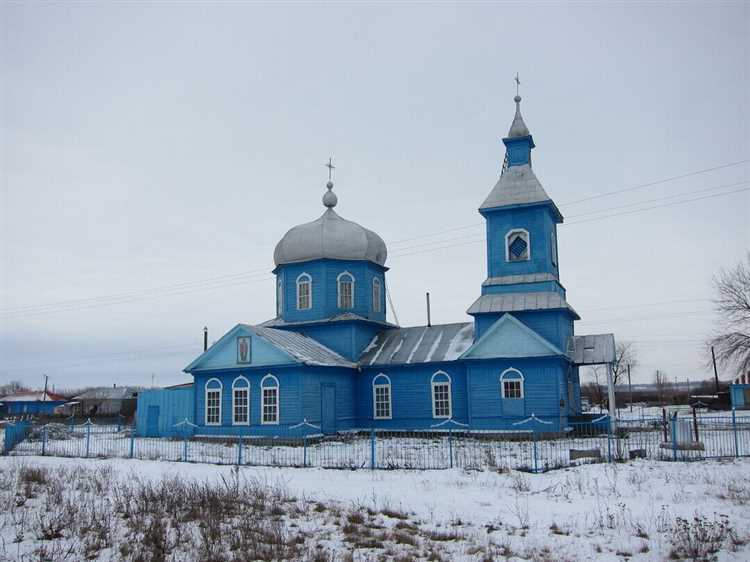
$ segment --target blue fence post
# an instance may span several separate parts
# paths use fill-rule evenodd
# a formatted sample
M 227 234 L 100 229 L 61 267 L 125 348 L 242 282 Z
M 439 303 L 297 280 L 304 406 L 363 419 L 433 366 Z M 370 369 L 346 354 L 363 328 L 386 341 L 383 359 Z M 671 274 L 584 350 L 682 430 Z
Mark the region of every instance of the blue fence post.
M 677 459 L 677 414 L 676 412 L 670 417 L 671 431 L 671 435 L 673 456 L 673 460 L 676 461 Z
M 184 434 L 183 443 L 183 462 L 187 462 L 188 460 L 188 437 L 187 430 Z
M 134 454 L 135 436 L 135 430 L 131 428 L 130 442 L 130 446 L 129 455 L 131 459 L 134 458 Z
M 449 428 L 449 437 L 448 441 L 449 445 L 449 465 L 452 470 L 453 466 L 453 443 L 452 428 Z
M 376 436 L 374 428 L 371 428 L 371 460 L 370 467 L 373 471 L 377 467 L 376 457 Z
M 41 453 L 43 457 L 46 454 L 47 438 L 47 426 L 45 425 L 42 430 L 42 451 Z
M 90 445 L 91 425 L 90 420 L 88 420 L 87 428 L 86 441 L 86 458 L 88 458 L 90 453 Z
M 739 457 L 739 450 L 738 435 L 736 417 L 736 410 L 734 406 L 732 409 L 732 422 L 734 438 L 735 457 Z
M 303 435 L 303 467 L 307 467 L 307 434 Z
M 537 437 L 536 430 L 532 428 L 533 444 L 533 453 L 534 469 L 534 473 L 538 473 L 538 458 Z

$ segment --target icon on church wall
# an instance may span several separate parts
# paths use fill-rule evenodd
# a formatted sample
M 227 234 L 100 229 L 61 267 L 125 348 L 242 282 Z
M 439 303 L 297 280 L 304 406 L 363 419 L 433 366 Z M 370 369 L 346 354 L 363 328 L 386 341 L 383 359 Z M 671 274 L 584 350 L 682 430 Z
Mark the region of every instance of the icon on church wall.
M 237 363 L 250 363 L 251 357 L 251 338 L 247 336 L 237 337 Z

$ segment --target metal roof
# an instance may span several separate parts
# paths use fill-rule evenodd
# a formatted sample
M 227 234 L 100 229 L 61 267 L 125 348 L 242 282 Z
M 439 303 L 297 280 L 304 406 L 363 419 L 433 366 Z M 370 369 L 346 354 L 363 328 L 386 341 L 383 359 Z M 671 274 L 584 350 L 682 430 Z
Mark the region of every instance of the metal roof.
M 105 387 L 89 389 L 81 394 L 74 397 L 74 400 L 97 399 L 110 400 L 133 399 L 139 390 L 139 388 L 122 386 L 123 387 Z
M 486 286 L 501 285 L 529 283 L 548 281 L 555 281 L 559 278 L 555 275 L 550 273 L 533 273 L 531 274 L 523 274 L 492 277 L 487 278 L 481 285 Z
M 510 205 L 514 205 L 549 202 L 554 208 L 558 215 L 559 211 L 550 198 L 535 175 L 529 163 L 510 167 L 503 172 L 495 186 L 480 207 L 481 210 Z
M 243 325 L 247 328 L 304 364 L 320 366 L 355 367 L 358 365 L 349 361 L 337 353 L 313 339 L 300 333 L 260 326 Z
M 508 134 L 508 138 L 521 137 L 529 136 L 530 134 L 529 130 L 524 121 L 520 111 L 520 102 L 522 98 L 518 94 L 514 98 L 516 105 L 516 109 L 513 121 Z
M 559 309 L 568 309 L 577 319 L 578 315 L 559 293 L 553 292 L 529 292 L 525 293 L 514 293 L 486 294 L 479 297 L 466 312 L 470 314 L 513 312 Z
M 453 361 L 462 355 L 473 343 L 473 323 L 456 323 L 452 324 L 391 329 L 378 333 L 363 352 L 359 360 L 359 366 L 427 363 L 432 362 Z
M 274 253 L 275 266 L 321 259 L 360 260 L 367 260 L 383 266 L 387 257 L 387 247 L 380 236 L 354 222 L 343 219 L 330 206 L 318 220 L 296 226 L 289 230 L 277 244 Z
M 615 342 L 613 334 L 599 334 L 597 335 L 582 335 L 574 337 L 574 347 L 573 360 L 575 364 L 582 365 L 591 365 L 607 363 L 611 363 L 615 361 Z
M 260 326 L 265 327 L 293 326 L 328 323 L 332 322 L 355 321 L 363 321 L 382 325 L 385 328 L 396 327 L 395 325 L 390 323 L 368 318 L 351 312 L 346 312 L 332 317 L 309 321 L 292 322 L 288 322 L 280 318 L 276 318 L 268 320 L 260 324 Z
M 37 391 L 22 391 L 0 398 L 0 401 L 5 403 L 10 402 L 51 402 L 66 401 L 66 398 L 51 392 Z

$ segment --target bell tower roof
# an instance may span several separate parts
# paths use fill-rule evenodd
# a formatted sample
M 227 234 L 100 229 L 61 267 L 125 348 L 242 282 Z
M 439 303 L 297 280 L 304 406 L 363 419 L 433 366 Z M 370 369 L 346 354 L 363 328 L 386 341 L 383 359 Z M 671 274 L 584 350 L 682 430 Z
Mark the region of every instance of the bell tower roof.
M 516 105 L 516 109 L 514 118 L 508 133 L 508 138 L 523 137 L 530 136 L 530 132 L 523 119 L 520 109 L 520 103 L 522 99 L 520 95 L 516 95 L 514 98 Z

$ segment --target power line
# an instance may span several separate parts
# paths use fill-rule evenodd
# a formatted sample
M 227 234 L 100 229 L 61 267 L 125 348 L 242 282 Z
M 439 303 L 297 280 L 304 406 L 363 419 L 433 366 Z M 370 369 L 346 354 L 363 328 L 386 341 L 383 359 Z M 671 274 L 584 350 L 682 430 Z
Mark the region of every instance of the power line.
M 695 171 L 666 178 L 625 188 L 590 196 L 576 200 L 563 203 L 561 206 L 569 206 L 592 200 L 650 187 L 661 184 L 718 170 L 732 167 L 749 162 L 750 158 L 738 161 L 719 165 Z

